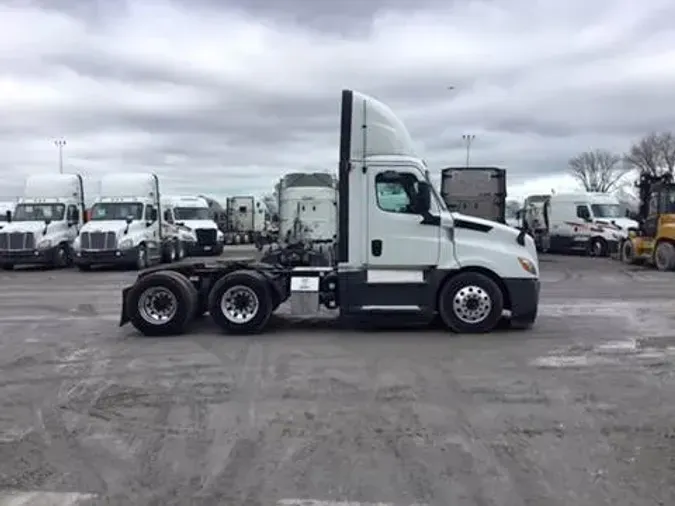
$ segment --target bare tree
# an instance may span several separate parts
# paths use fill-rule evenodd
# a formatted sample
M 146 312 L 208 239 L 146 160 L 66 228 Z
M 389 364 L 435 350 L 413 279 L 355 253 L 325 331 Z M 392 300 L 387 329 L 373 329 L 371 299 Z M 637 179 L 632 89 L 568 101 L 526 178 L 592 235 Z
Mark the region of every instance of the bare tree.
M 571 175 L 588 191 L 606 193 L 615 190 L 629 169 L 622 161 L 621 156 L 605 150 L 597 149 L 598 150 L 584 152 L 570 159 L 568 164 Z
M 652 132 L 633 144 L 628 152 L 624 157 L 625 161 L 633 168 L 638 169 L 641 175 L 658 176 L 667 173 L 673 174 L 675 170 L 675 135 L 671 132 Z

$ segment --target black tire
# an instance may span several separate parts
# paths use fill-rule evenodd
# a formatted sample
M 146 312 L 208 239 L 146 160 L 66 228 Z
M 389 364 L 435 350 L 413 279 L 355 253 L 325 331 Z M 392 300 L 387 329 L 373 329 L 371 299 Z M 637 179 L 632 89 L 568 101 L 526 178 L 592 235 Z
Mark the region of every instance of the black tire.
M 77 264 L 77 267 L 79 271 L 84 272 L 88 272 L 90 271 L 92 266 L 89 264 Z
M 61 243 L 58 247 L 55 253 L 54 259 L 54 263 L 55 267 L 59 268 L 63 268 L 67 267 L 70 263 L 70 257 L 69 250 L 67 246 Z
M 215 283 L 209 294 L 208 301 L 208 310 L 214 322 L 226 332 L 230 334 L 256 334 L 262 331 L 272 315 L 274 307 L 268 280 L 263 275 L 254 271 L 235 271 L 225 276 Z M 249 320 L 238 322 L 234 321 L 223 312 L 221 302 L 227 291 L 239 287 L 241 291 L 242 303 L 252 303 L 256 309 L 250 311 L 252 314 Z
M 653 257 L 654 264 L 659 271 L 670 271 L 675 270 L 675 246 L 669 242 L 661 241 L 656 246 Z
M 14 264 L 10 264 L 6 263 L 1 265 L 2 270 L 9 271 L 15 270 L 14 269 Z
M 626 264 L 631 265 L 635 263 L 635 255 L 634 248 L 633 244 L 631 240 L 624 240 L 621 245 L 620 256 L 622 261 Z
M 497 327 L 501 318 L 503 309 L 503 295 L 498 285 L 486 275 L 474 272 L 463 272 L 449 279 L 440 290 L 438 305 L 438 312 L 445 325 L 453 332 L 473 334 L 490 332 Z M 463 300 L 456 308 L 454 302 L 459 297 Z M 463 320 L 459 311 L 463 310 L 465 318 Z M 479 306 L 472 309 L 476 302 Z
M 147 250 L 145 245 L 139 245 L 137 252 L 137 257 L 135 265 L 136 270 L 142 271 L 149 266 L 149 263 L 147 254 Z
M 175 335 L 183 333 L 188 325 L 194 318 L 197 307 L 197 291 L 187 278 L 175 271 L 159 271 L 140 278 L 134 285 L 129 293 L 126 301 L 125 310 L 133 326 L 145 336 L 160 336 Z M 175 310 L 171 316 L 163 322 L 152 323 L 150 318 L 143 315 L 144 311 L 138 307 L 145 292 L 154 288 L 163 288 L 172 294 L 175 300 Z
M 590 255 L 596 257 L 603 257 L 607 256 L 608 252 L 608 245 L 606 241 L 602 238 L 596 237 L 591 240 L 590 247 Z

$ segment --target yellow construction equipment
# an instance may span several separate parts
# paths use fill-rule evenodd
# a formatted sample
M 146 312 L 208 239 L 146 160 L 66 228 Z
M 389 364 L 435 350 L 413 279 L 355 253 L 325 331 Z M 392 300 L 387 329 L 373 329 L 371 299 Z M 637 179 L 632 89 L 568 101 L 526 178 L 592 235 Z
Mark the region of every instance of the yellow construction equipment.
M 675 270 L 675 185 L 670 174 L 660 176 L 643 175 L 637 185 L 640 190 L 640 225 L 638 229 L 629 233 L 629 238 L 622 242 L 620 252 L 621 258 L 625 263 L 634 264 L 642 263 L 652 265 L 661 271 L 670 271 Z

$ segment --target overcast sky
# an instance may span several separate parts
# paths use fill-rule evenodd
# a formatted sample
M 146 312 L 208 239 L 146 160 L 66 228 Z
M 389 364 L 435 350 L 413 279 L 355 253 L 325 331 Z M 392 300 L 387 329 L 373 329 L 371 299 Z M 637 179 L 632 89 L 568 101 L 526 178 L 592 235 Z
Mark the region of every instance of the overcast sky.
M 161 176 L 165 191 L 176 193 L 244 194 L 270 192 L 276 179 L 286 171 L 333 170 L 337 163 L 339 90 L 346 87 L 368 93 L 388 103 L 402 118 L 434 172 L 447 165 L 464 165 L 463 133 L 476 134 L 471 153 L 472 163 L 506 166 L 512 194 L 563 186 L 567 158 L 590 147 L 622 151 L 645 131 L 675 128 L 675 3 L 670 0 L 570 0 L 563 2 L 548 0 L 471 1 L 455 0 L 275 0 L 177 0 L 172 2 L 107 0 L 0 0 L 0 196 L 18 194 L 26 174 L 58 171 L 58 152 L 53 139 L 65 137 L 64 164 L 67 171 L 79 170 L 93 181 L 108 171 L 153 170 Z

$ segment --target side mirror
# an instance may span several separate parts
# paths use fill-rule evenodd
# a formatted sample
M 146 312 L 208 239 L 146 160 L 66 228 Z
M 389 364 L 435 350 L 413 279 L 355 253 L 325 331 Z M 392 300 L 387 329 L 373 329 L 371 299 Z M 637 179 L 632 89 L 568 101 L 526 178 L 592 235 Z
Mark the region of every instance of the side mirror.
M 6 221 L 7 223 L 11 223 L 12 219 L 12 211 L 8 210 L 7 212 L 6 210 Z
M 424 215 L 428 213 L 431 206 L 431 190 L 429 184 L 425 182 L 418 182 L 418 189 L 415 206 L 415 209 L 418 214 Z
M 625 212 L 625 216 L 626 218 L 630 218 L 631 216 L 631 211 L 628 209 L 626 209 Z
M 157 220 L 158 214 L 156 209 L 152 209 L 150 215 L 150 220 L 151 222 L 155 222 Z
M 582 219 L 587 223 L 592 221 L 590 216 L 586 216 Z
M 132 215 L 128 215 L 125 220 L 128 225 L 129 225 L 134 221 L 134 217 Z
M 183 221 L 179 221 L 175 223 L 177 224 L 175 225 L 180 226 L 185 226 L 185 222 Z
M 45 218 L 44 221 L 45 225 L 48 226 L 49 226 L 52 220 L 50 219 L 52 218 Z

